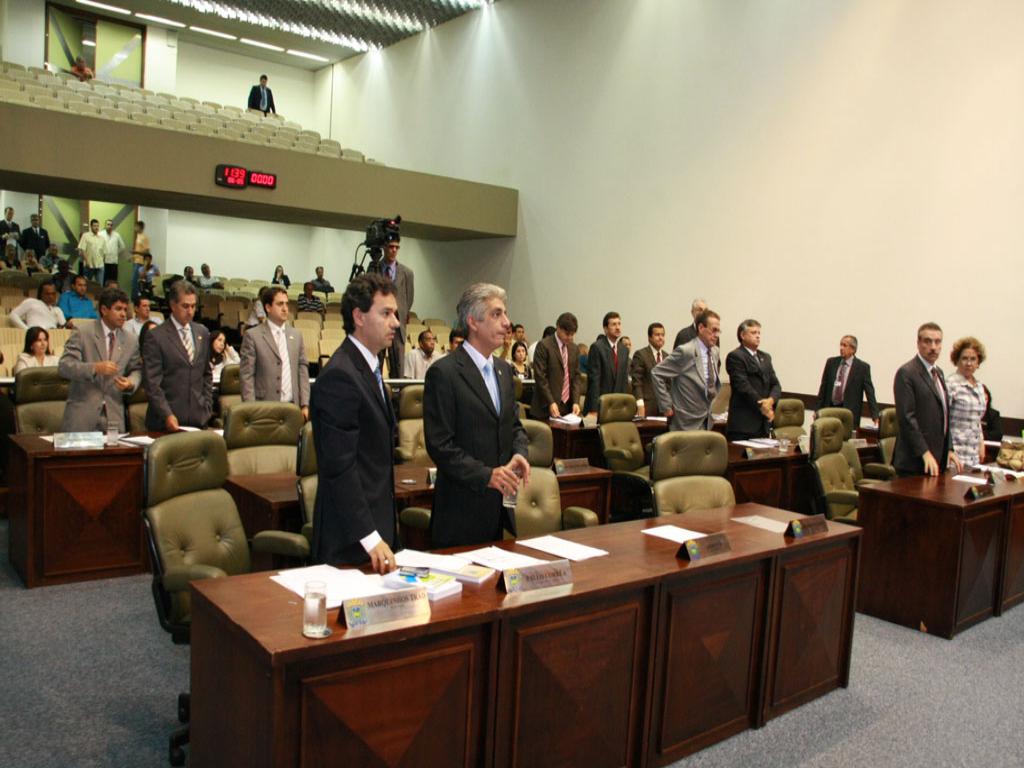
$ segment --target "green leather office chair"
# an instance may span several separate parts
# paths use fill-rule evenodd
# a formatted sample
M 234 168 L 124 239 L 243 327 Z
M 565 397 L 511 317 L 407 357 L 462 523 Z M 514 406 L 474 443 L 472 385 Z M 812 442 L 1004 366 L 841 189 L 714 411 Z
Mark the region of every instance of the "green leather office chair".
M 562 509 L 559 487 L 557 477 L 551 469 L 544 467 L 532 467 L 529 483 L 520 489 L 515 510 L 515 518 L 518 538 L 528 538 L 553 533 L 564 530 L 598 525 L 599 519 L 593 511 L 581 507 L 571 506 Z M 505 538 L 512 538 L 506 531 Z
M 286 531 L 268 530 L 256 533 L 252 542 L 253 552 L 266 553 L 305 563 L 310 559 L 313 530 L 313 518 L 318 482 L 318 467 L 313 436 L 313 422 L 306 422 L 300 432 L 296 459 L 298 475 L 297 483 L 298 499 L 303 521 L 301 533 L 295 533 Z
M 140 382 L 140 385 L 132 395 L 128 399 L 127 409 L 128 411 L 128 431 L 132 433 L 137 433 L 146 432 L 145 419 L 148 406 L 148 397 L 144 387 Z
M 303 420 L 299 407 L 293 403 L 256 401 L 238 403 L 230 408 L 225 415 L 224 426 L 224 440 L 227 445 L 229 474 L 240 475 L 296 472 L 296 449 Z
M 221 372 L 221 377 L 219 385 L 218 406 L 218 414 L 222 423 L 226 416 L 227 411 L 234 405 L 242 402 L 241 393 L 240 364 L 233 364 L 224 366 Z
M 14 409 L 16 432 L 20 434 L 52 434 L 60 430 L 69 389 L 69 382 L 59 376 L 57 367 L 28 368 L 16 374 L 14 387 L 15 405 Z
M 728 462 L 728 446 L 726 438 L 720 433 L 709 431 L 674 431 L 657 436 L 654 441 L 651 469 L 655 511 L 658 516 L 681 514 L 689 511 L 735 505 L 735 496 L 732 486 L 724 477 Z
M 858 495 L 852 472 L 842 449 L 846 434 L 843 424 L 837 417 L 819 416 L 812 425 L 810 445 L 810 459 L 815 475 L 819 496 L 819 503 L 828 518 L 844 523 L 857 524 L 857 513 Z
M 805 409 L 802 401 L 795 398 L 784 398 L 779 400 L 775 407 L 774 432 L 777 438 L 787 438 L 795 442 L 802 436 L 806 434 L 804 427 Z
M 651 515 L 653 511 L 649 450 L 644 449 L 637 426 L 632 420 L 637 412 L 636 399 L 632 394 L 614 393 L 602 395 L 599 399 L 598 426 L 603 456 L 608 467 L 613 472 L 611 488 L 612 492 L 612 522 Z
M 533 467 L 545 467 L 550 468 L 553 462 L 553 436 L 551 428 L 546 422 L 528 419 L 523 419 L 522 423 L 528 437 L 528 453 L 527 457 L 529 464 Z
M 818 410 L 818 418 L 825 417 L 838 418 L 842 423 L 844 438 L 842 452 L 850 467 L 856 486 L 878 482 L 895 477 L 895 469 L 877 463 L 873 463 L 862 466 L 857 448 L 851 441 L 855 436 L 855 427 L 853 414 L 850 410 L 840 407 L 829 407 Z
M 891 479 L 896 477 L 896 471 L 892 464 L 897 430 L 897 418 L 895 408 L 886 408 L 880 414 L 878 443 L 882 461 L 878 463 L 869 463 L 863 466 L 866 475 L 883 479 Z
M 426 450 L 423 417 L 423 402 L 424 384 L 403 386 L 399 394 L 398 421 L 397 427 L 398 435 L 398 444 L 395 450 L 396 459 L 402 463 L 425 466 L 434 464 Z

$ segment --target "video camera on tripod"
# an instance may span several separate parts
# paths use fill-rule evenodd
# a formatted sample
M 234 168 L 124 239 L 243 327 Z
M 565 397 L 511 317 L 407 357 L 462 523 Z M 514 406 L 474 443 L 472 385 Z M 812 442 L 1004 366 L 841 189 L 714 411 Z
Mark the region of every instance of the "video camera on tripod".
M 400 239 L 400 227 L 402 219 L 401 215 L 397 215 L 392 219 L 378 219 L 371 222 L 366 230 L 366 238 L 357 248 L 356 255 L 350 276 L 350 281 L 365 272 L 382 274 L 383 249 L 387 243 Z M 365 248 L 361 258 L 357 250 L 361 247 Z M 364 266 L 368 255 L 370 259 L 369 267 Z

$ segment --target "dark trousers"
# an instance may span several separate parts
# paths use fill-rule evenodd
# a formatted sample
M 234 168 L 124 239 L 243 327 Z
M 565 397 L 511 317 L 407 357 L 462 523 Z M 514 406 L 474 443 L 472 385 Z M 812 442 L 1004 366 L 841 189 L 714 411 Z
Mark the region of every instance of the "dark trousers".
M 118 280 L 118 274 L 119 264 L 108 264 L 110 263 L 104 265 L 103 283 L 104 285 L 110 280 Z

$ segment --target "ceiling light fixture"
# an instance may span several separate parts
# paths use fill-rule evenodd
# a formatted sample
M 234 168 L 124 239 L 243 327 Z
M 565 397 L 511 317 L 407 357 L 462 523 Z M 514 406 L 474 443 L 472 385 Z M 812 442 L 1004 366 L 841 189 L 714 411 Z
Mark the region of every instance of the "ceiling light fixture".
M 92 7 L 111 12 L 129 16 L 132 15 L 131 11 L 126 9 L 91 0 L 76 0 L 77 3 L 87 6 Z
M 91 40 L 83 40 L 82 43 L 85 46 L 92 47 L 96 47 L 96 42 Z
M 283 52 L 285 50 L 283 47 L 246 38 L 239 38 L 239 42 L 249 45 L 279 52 Z
M 301 51 L 290 49 L 286 51 L 288 54 L 325 63 L 329 61 L 329 59 L 322 56 Z
M 180 22 L 153 15 L 143 13 L 135 12 L 136 17 L 155 23 L 162 24 L 177 28 L 184 28 L 187 26 Z
M 238 40 L 237 36 L 230 34 L 218 31 L 195 26 L 191 26 L 188 28 L 192 31 L 210 36 L 228 40 Z

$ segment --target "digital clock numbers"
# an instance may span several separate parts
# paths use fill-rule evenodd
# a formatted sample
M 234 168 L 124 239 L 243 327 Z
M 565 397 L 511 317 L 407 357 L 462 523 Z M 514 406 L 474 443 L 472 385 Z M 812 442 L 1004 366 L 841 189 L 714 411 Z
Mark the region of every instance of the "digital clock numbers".
M 277 174 L 260 171 L 251 171 L 239 166 L 225 164 L 221 164 L 216 167 L 214 180 L 217 185 L 238 189 L 243 189 L 249 186 L 271 189 L 275 189 L 277 185 Z

